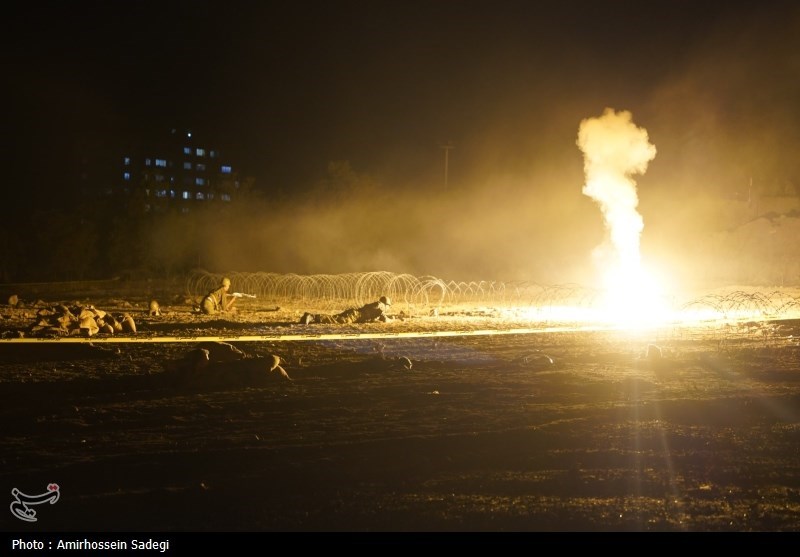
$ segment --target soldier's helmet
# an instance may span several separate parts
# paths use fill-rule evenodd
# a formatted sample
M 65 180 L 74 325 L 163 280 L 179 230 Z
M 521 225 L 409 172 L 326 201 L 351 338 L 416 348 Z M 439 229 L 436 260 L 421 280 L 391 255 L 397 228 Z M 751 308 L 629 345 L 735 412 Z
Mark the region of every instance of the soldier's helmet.
M 391 299 L 385 296 L 381 296 L 383 297 L 380 297 L 379 301 L 385 305 L 390 306 L 391 306 Z

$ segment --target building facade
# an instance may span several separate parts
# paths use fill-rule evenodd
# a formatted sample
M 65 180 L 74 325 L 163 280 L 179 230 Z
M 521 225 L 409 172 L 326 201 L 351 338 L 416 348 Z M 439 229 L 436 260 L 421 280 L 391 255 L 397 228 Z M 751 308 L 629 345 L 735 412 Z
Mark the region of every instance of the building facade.
M 145 213 L 170 211 L 189 212 L 195 208 L 211 203 L 229 203 L 235 196 L 240 187 L 239 179 L 232 165 L 217 149 L 197 140 L 191 131 L 181 132 L 173 128 L 165 136 L 152 142 L 130 149 L 122 155 L 113 194 L 126 197 L 132 207 Z

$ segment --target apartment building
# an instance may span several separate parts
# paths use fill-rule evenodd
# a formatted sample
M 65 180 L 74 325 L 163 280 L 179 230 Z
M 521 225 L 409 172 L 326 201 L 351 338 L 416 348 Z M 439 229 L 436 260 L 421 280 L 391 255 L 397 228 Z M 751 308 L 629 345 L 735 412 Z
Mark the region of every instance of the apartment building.
M 192 132 L 171 129 L 164 136 L 130 149 L 122 154 L 118 175 L 113 182 L 111 193 L 117 196 L 124 196 L 133 207 L 144 212 L 178 211 L 186 213 L 202 204 L 215 203 L 229 203 L 235 196 L 240 186 L 239 179 L 232 165 L 220 151 L 203 140 L 196 138 Z

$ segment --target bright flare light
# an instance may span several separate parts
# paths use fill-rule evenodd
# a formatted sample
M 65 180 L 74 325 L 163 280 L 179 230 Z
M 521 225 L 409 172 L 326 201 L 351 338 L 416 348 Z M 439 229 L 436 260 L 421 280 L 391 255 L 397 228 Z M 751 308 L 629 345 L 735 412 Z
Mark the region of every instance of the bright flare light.
M 649 163 L 656 155 L 656 148 L 649 142 L 647 131 L 633 124 L 629 111 L 616 112 L 608 107 L 601 117 L 585 119 L 580 124 L 577 142 L 584 154 L 584 168 L 586 179 L 582 192 L 596 201 L 601 209 L 607 229 L 610 250 L 598 250 L 598 259 L 602 267 L 604 294 L 599 316 L 602 321 L 614 321 L 624 325 L 660 322 L 667 318 L 661 287 L 655 279 L 641 267 L 640 236 L 644 226 L 643 218 L 637 210 L 638 202 L 636 183 L 631 176 L 644 173 Z
M 674 317 L 668 303 L 667 296 L 664 287 L 657 278 L 639 265 L 627 268 L 621 266 L 607 271 L 604 280 L 604 287 L 598 310 L 597 320 L 621 325 L 636 326 L 655 325 L 666 322 Z

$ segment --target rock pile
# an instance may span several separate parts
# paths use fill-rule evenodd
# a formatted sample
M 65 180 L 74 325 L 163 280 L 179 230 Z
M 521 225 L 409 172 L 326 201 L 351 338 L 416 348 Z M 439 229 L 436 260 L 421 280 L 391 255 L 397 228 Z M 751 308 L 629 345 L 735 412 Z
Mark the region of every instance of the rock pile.
M 79 336 L 90 337 L 100 333 L 112 335 L 117 334 L 136 334 L 136 325 L 131 315 L 126 313 L 115 316 L 110 313 L 90 305 L 71 308 L 60 304 L 52 307 L 39 309 L 36 314 L 36 322 L 29 328 L 28 333 L 32 336 Z

